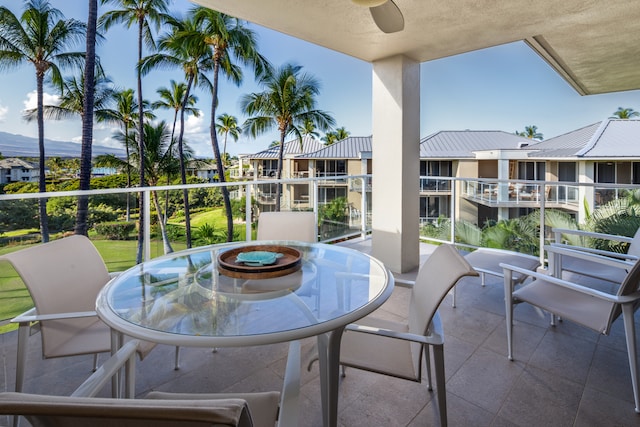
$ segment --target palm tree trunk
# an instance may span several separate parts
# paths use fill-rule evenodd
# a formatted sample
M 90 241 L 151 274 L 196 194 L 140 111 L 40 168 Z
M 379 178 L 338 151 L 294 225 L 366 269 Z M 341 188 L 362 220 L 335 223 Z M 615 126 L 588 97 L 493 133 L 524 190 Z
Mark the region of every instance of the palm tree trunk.
M 212 89 L 212 104 L 211 111 L 210 134 L 218 172 L 219 182 L 225 182 L 225 173 L 220 154 L 216 131 L 215 130 L 215 123 L 217 100 L 218 81 L 219 71 L 219 63 L 217 59 L 214 65 L 214 73 Z M 228 188 L 224 186 L 221 187 L 227 220 L 227 241 L 230 242 L 233 240 L 233 220 Z
M 96 26 L 97 18 L 97 0 L 89 0 L 89 6 L 86 36 L 86 51 L 84 77 L 85 81 L 83 107 L 82 122 L 82 141 L 80 175 L 80 190 L 90 190 L 91 169 L 94 107 L 95 55 Z M 88 235 L 88 196 L 79 196 L 77 205 L 75 234 Z
M 168 218 L 169 193 L 169 190 L 165 191 L 164 215 L 164 221 L 165 225 L 166 225 Z M 175 129 L 177 120 L 178 112 L 179 111 L 175 110 L 174 113 L 173 123 L 171 136 L 171 140 L 173 143 L 175 133 Z M 167 185 L 171 185 L 171 177 L 169 173 L 167 173 Z
M 129 139 L 129 128 L 128 121 L 125 125 L 125 139 L 126 159 L 127 165 L 126 169 L 127 175 L 127 188 L 131 188 L 131 167 L 130 162 Z M 131 193 L 127 191 L 126 196 L 126 220 L 128 223 L 131 219 L 130 214 L 130 199 Z
M 189 97 L 190 89 L 194 80 L 194 75 L 190 74 L 182 105 L 180 116 L 181 125 L 178 143 L 180 168 L 181 180 L 182 185 L 187 185 L 186 176 L 186 169 L 184 160 L 183 141 L 185 118 L 185 111 Z M 185 187 L 183 190 L 183 196 L 185 219 L 185 235 L 187 248 L 191 248 L 192 243 L 191 238 L 190 211 L 188 191 Z
M 138 128 L 139 154 L 139 180 L 140 188 L 144 187 L 145 183 L 145 155 L 144 132 L 144 101 L 142 93 L 142 78 L 140 69 L 138 67 L 137 74 L 138 112 L 139 118 Z M 139 219 L 136 264 L 142 263 L 143 255 L 145 228 L 144 219 L 145 214 L 144 207 L 144 192 L 139 192 Z M 142 47 L 144 23 L 143 18 L 139 18 L 138 23 L 139 30 L 138 37 L 138 64 L 142 61 Z
M 223 145 L 223 159 L 225 162 L 227 158 L 226 155 L 226 150 L 227 142 L 228 130 L 225 134 Z
M 157 214 L 159 227 L 160 227 L 163 244 L 164 254 L 167 254 L 173 252 L 172 246 L 171 245 L 166 231 L 166 227 L 160 207 L 159 199 L 158 198 L 157 191 L 152 191 L 152 195 Z
M 277 177 L 278 181 L 281 181 L 282 175 L 284 145 L 285 134 L 284 131 L 281 131 L 279 151 L 278 157 L 277 172 Z M 281 186 L 280 182 L 276 184 L 276 202 L 275 210 L 279 212 L 281 203 Z
M 40 173 L 39 180 L 39 192 L 43 193 L 46 192 L 45 161 L 44 130 L 43 105 L 43 87 L 44 73 L 36 70 L 37 76 L 37 111 L 38 133 L 39 155 L 39 169 Z M 41 239 L 42 243 L 45 243 L 49 241 L 48 219 L 46 210 L 47 200 L 46 198 L 39 198 L 38 202 L 39 206 L 39 212 Z

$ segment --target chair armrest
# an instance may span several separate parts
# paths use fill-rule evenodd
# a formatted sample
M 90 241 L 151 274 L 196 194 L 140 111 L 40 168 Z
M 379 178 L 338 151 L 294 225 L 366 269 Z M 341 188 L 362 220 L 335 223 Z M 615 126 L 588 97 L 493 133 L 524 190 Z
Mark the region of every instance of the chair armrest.
M 406 332 L 401 332 L 388 329 L 356 324 L 348 324 L 345 329 L 352 331 L 382 336 L 397 339 L 425 344 L 437 345 L 442 343 L 441 340 L 436 340 L 430 339 L 432 336 L 428 335 L 428 336 Z M 433 337 L 436 337 L 441 338 L 441 336 L 434 334 Z
M 635 263 L 632 261 L 627 261 L 597 254 L 590 252 L 571 248 L 567 246 L 560 246 L 555 244 L 553 245 L 546 245 L 542 248 L 549 253 L 557 254 L 570 257 L 583 259 L 601 264 L 626 270 L 632 267 Z
M 72 393 L 71 397 L 94 397 L 115 374 L 128 362 L 132 363 L 132 368 L 135 361 L 135 357 L 139 342 L 138 340 L 131 340 L 126 343 Z
M 617 241 L 621 242 L 630 243 L 633 241 L 633 238 L 625 236 L 616 235 L 594 232 L 582 230 L 566 229 L 562 228 L 553 228 L 552 231 L 556 237 L 556 242 L 560 243 L 558 240 L 562 234 L 569 234 L 596 239 L 600 239 Z
M 413 288 L 415 285 L 415 281 L 407 280 L 405 279 L 395 278 L 395 285 L 399 286 L 397 287 L 409 288 Z
M 599 255 L 604 256 L 626 260 L 630 260 L 637 261 L 639 257 L 624 253 L 614 252 L 592 248 L 560 243 L 551 243 L 551 246 L 556 247 L 585 252 L 591 253 Z
M 511 272 L 517 272 L 539 280 L 545 281 L 560 286 L 601 299 L 614 303 L 620 304 L 633 303 L 640 300 L 640 291 L 627 295 L 615 295 L 600 291 L 571 282 L 554 277 L 547 274 L 534 272 L 514 266 L 502 263 L 500 265 L 505 271 L 505 283 L 508 279 L 508 276 L 511 276 Z
M 61 313 L 41 315 L 36 313 L 35 308 L 33 308 L 24 313 L 23 313 L 12 319 L 11 318 L 11 323 L 29 323 L 41 321 L 53 320 L 57 320 L 78 318 L 93 317 L 98 315 L 95 311 Z

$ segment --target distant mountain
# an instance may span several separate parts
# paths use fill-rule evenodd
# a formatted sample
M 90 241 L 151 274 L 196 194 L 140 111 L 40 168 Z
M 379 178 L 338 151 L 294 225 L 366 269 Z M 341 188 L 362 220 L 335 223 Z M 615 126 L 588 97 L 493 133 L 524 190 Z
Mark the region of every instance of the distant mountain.
M 39 157 L 38 142 L 37 138 L 28 137 L 4 132 L 0 132 L 0 153 L 5 157 Z M 81 144 L 72 142 L 57 141 L 45 139 L 45 153 L 46 157 L 80 157 L 81 153 Z M 111 154 L 122 157 L 125 157 L 125 150 L 97 145 L 93 145 L 92 150 L 92 155 L 94 156 L 105 154 Z

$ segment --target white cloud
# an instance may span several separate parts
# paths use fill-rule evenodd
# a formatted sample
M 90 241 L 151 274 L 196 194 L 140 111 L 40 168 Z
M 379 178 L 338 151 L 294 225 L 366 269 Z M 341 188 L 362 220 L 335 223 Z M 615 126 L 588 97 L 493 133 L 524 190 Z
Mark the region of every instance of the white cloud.
M 0 105 L 0 122 L 5 122 L 6 116 L 9 110 L 8 106 Z
M 35 90 L 28 93 L 26 98 L 23 102 L 25 110 L 35 109 L 37 106 L 37 93 Z M 58 95 L 49 94 L 45 92 L 43 95 L 43 105 L 58 105 L 60 101 Z
M 109 136 L 107 136 L 96 142 L 94 140 L 94 143 L 98 145 L 113 148 L 124 149 L 122 143 L 116 140 Z

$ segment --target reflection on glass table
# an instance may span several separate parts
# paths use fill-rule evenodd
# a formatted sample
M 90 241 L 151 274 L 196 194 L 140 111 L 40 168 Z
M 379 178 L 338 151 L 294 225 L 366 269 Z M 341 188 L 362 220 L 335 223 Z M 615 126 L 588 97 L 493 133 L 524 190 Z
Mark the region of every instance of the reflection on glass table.
M 324 425 L 335 425 L 337 418 L 338 367 L 340 339 L 345 326 L 372 312 L 388 298 L 393 288 L 393 278 L 379 261 L 356 250 L 334 245 L 294 242 L 246 242 L 203 247 L 171 254 L 133 267 L 110 282 L 97 298 L 98 315 L 117 332 L 141 339 L 170 345 L 207 347 L 248 346 L 292 341 L 317 335 L 320 361 Z M 256 251 L 256 245 L 263 245 L 271 250 L 273 245 L 300 252 L 299 264 L 282 265 L 282 275 L 273 277 L 277 265 L 240 267 L 240 277 L 234 272 L 220 267 L 220 260 L 236 259 L 235 252 Z M 230 256 L 224 256 L 229 251 L 236 251 Z M 277 261 L 286 263 L 284 256 Z

